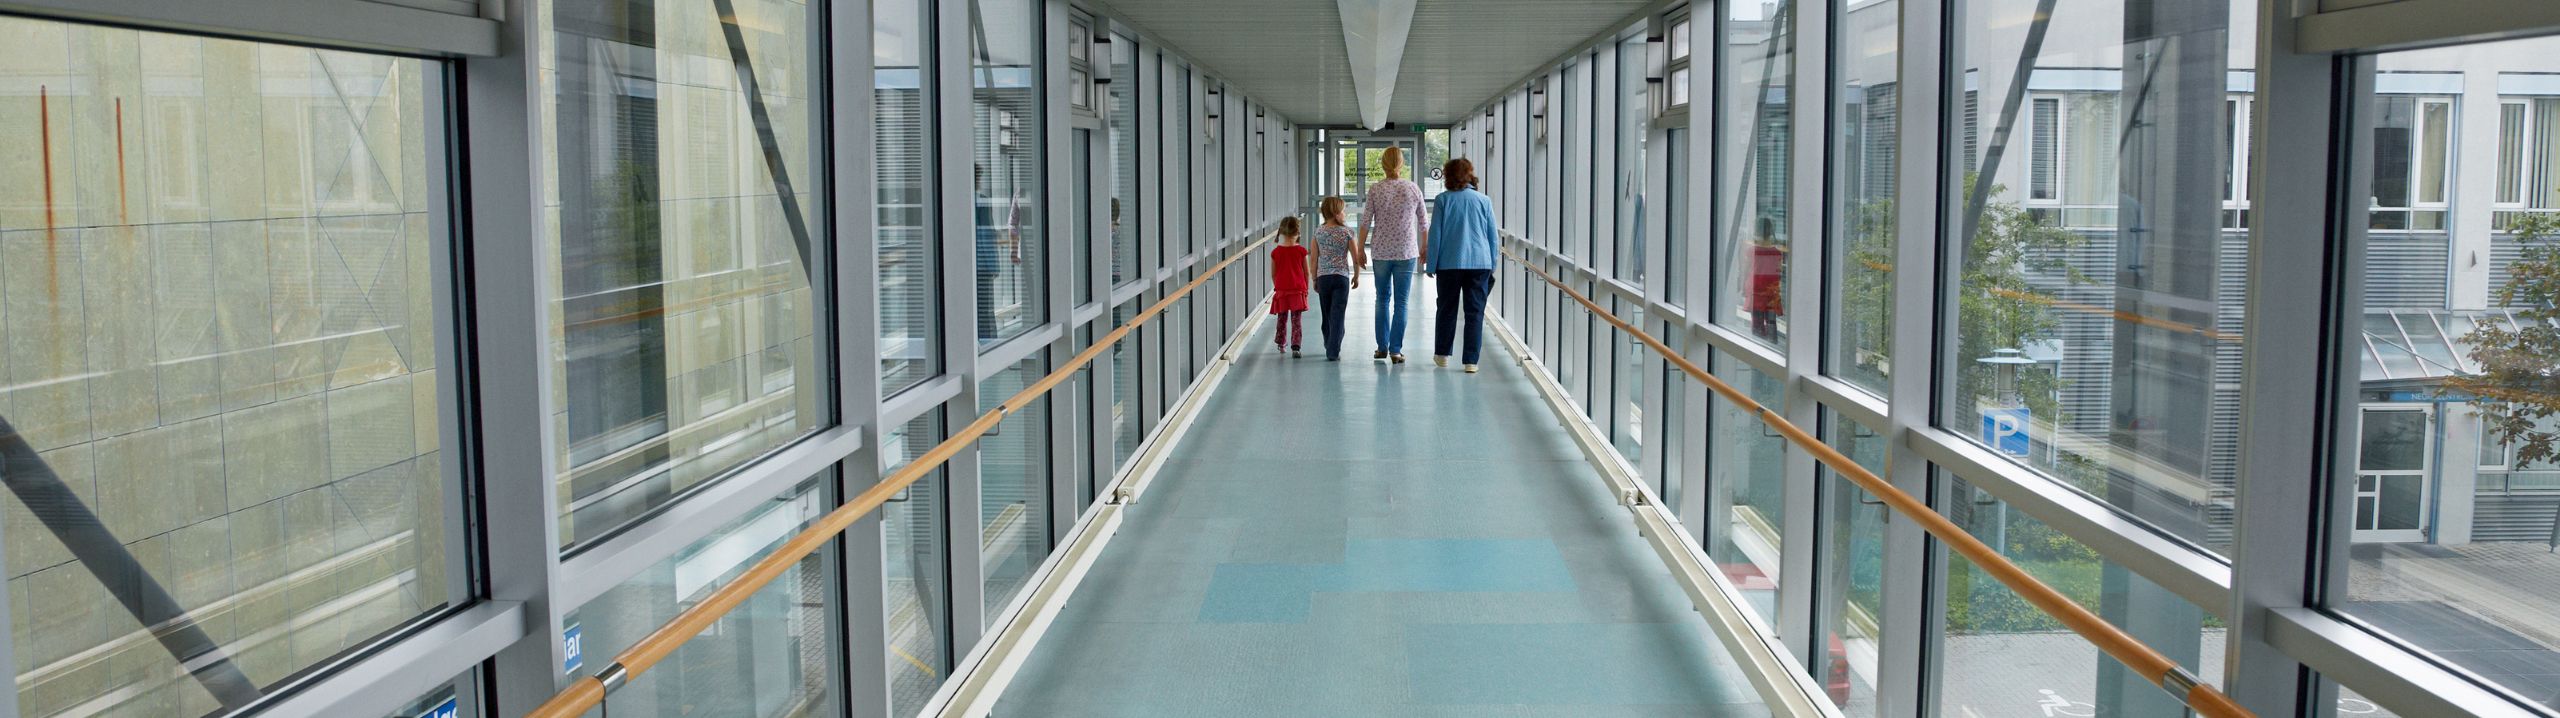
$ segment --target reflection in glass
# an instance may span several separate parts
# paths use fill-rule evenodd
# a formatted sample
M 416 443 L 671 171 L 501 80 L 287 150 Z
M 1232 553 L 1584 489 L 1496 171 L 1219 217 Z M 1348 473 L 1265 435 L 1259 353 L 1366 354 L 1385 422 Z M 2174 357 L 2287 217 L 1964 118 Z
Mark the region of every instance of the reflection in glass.
M 1112 44 L 1112 82 L 1108 85 L 1109 105 L 1109 134 L 1112 156 L 1112 193 L 1109 210 L 1109 225 L 1112 238 L 1112 287 L 1138 278 L 1141 265 L 1138 238 L 1142 207 L 1137 189 L 1139 169 L 1139 120 L 1136 88 L 1138 84 L 1137 41 L 1125 35 L 1115 35 Z
M 1893 296 L 1899 95 L 1898 70 L 1899 0 L 1832 0 L 1837 8 L 1838 57 L 1831 102 L 1834 116 L 1830 173 L 1834 220 L 1830 222 L 1834 340 L 1826 342 L 1829 373 L 1880 394 L 1885 393 L 1891 353 L 1889 333 L 1894 312 Z
M 2178 700 L 2147 682 L 2031 604 L 1970 561 L 1945 553 L 1945 605 L 1934 655 L 1939 656 L 1938 716 L 2003 715 L 2053 704 L 2055 715 L 2186 716 Z M 1947 478 L 1938 504 L 1948 518 L 2041 581 L 2217 686 L 2221 684 L 2224 631 L 2221 622 L 2167 589 L 2118 564 L 2107 561 L 2090 548 L 1961 480 Z
M 1047 321 L 1042 213 L 1043 138 L 1037 77 L 1041 7 L 1036 0 L 965 0 L 970 3 L 969 22 L 972 134 L 972 203 L 974 208 L 977 333 L 981 346 L 1008 338 Z
M 2232 487 L 2236 479 L 2238 400 L 2246 230 L 2224 229 L 2225 184 L 2231 157 L 2233 77 L 2229 0 L 2116 0 L 2065 6 L 2040 17 L 2032 0 L 1964 0 L 1953 12 L 2000 31 L 1968 33 L 1951 56 L 1978 86 L 1948 118 L 1971 172 L 1947 195 L 1947 235 L 1961 237 L 1952 386 L 1942 425 L 2185 540 L 2217 551 L 2229 543 Z
M 429 231 L 429 148 L 446 128 L 426 111 L 438 71 L 422 60 L 0 16 L 0 192 L 0 471 L 9 486 L 1 513 L 18 715 L 190 716 L 246 703 L 266 688 L 469 594 L 461 556 L 448 556 L 448 477 L 437 417 L 452 388 L 437 367 L 433 257 L 447 245 Z
M 819 133 L 817 6 L 774 0 L 556 0 L 544 3 L 555 46 L 541 113 L 549 124 L 553 229 L 544 238 L 558 259 L 559 296 L 550 308 L 563 345 L 549 369 L 558 374 L 563 545 L 595 538 L 768 450 L 816 429 L 821 419 L 811 273 L 826 245 Z
M 1715 193 L 1720 209 L 1715 238 L 1717 276 L 1712 318 L 1717 323 L 1743 325 L 1751 336 L 1777 347 L 1787 332 L 1784 281 L 1791 240 L 1788 209 L 1792 176 L 1792 92 L 1794 88 L 1795 0 L 1781 0 L 1773 3 L 1731 2 L 1720 40 L 1726 51 L 1721 81 L 1724 86 L 1724 135 L 1718 143 L 1722 173 Z
M 946 518 L 947 472 L 938 467 L 883 504 L 885 606 L 888 613 L 887 669 L 893 715 L 914 715 L 922 709 L 954 664 L 950 615 L 949 539 Z M 943 409 L 938 407 L 886 434 L 880 454 L 889 471 L 905 466 L 943 440 Z
M 1646 218 L 1645 173 L 1645 148 L 1651 108 L 1646 68 L 1642 60 L 1648 51 L 1642 37 L 1633 37 L 1619 44 L 1616 141 L 1617 173 L 1614 194 L 1616 257 L 1614 276 L 1639 287 L 1643 284 Z
M 1676 306 L 1685 304 L 1688 290 L 1686 264 L 1689 260 L 1690 222 L 1686 221 L 1692 188 L 1689 155 L 1690 127 L 1672 127 L 1665 132 L 1665 156 L 1670 159 L 1665 170 L 1666 180 L 1662 211 L 1666 240 L 1661 248 L 1665 264 L 1664 289 L 1660 294 L 1666 302 Z
M 932 377 L 940 368 L 939 253 L 933 238 L 934 106 L 928 84 L 931 50 L 929 5 L 923 0 L 877 0 L 873 3 L 876 208 L 881 384 L 884 397 Z
M 2364 319 L 2346 348 L 2362 356 L 2356 406 L 2337 436 L 2352 445 L 2355 464 L 2327 478 L 2344 539 L 2329 547 L 2326 604 L 2331 610 L 2547 710 L 2560 707 L 2560 582 L 2560 467 L 2552 450 L 2560 433 L 2549 379 L 2560 322 L 2549 278 L 2560 266 L 2560 215 L 2550 211 L 2557 99 L 2545 97 L 2552 72 L 2560 71 L 2560 39 L 2539 38 L 2375 55 L 2373 131 L 2349 156 L 2371 163 L 2374 224 L 2360 253 Z M 2464 130 L 2491 127 L 2523 133 L 2521 137 Z M 2472 256 L 2487 256 L 2487 272 L 2470 271 Z
M 1050 470 L 1049 406 L 1053 402 L 1045 395 L 1007 416 L 998 432 L 979 441 L 980 468 L 982 569 L 986 581 L 984 618 L 992 626 L 1008 603 L 1026 586 L 1034 569 L 1045 559 L 1050 543 Z M 1042 350 L 987 379 L 980 389 L 981 410 L 989 411 L 1048 374 L 1047 351 Z
M 1151 331 L 1152 326 L 1142 326 L 1126 335 L 1108 351 L 1113 388 L 1110 418 L 1113 429 L 1114 471 L 1124 468 L 1133 457 L 1146 429 L 1147 422 L 1142 415 L 1141 394 L 1144 374 L 1140 367 L 1140 350 Z M 1124 325 L 1135 315 L 1136 301 L 1115 308 L 1111 316 L 1114 328 Z
M 825 549 L 805 557 L 651 669 L 615 690 L 591 715 L 640 718 L 712 715 L 775 718 L 828 714 L 839 710 L 834 688 L 836 639 L 842 635 L 831 617 L 834 578 Z M 568 630 L 579 631 L 588 671 L 602 667 L 602 658 L 622 652 L 765 557 L 829 508 L 824 487 L 832 478 L 813 481 L 762 506 L 572 611 L 564 620 Z M 563 685 L 581 673 L 571 672 L 559 677 Z
M 1730 401 L 1712 398 L 1709 412 L 1706 549 L 1726 578 L 1746 595 L 1765 623 L 1776 628 L 1776 590 L 1781 577 L 1781 538 L 1787 518 L 1783 510 L 1785 439 L 1754 415 Z M 1711 373 L 1730 380 L 1754 400 L 1768 407 L 1782 407 L 1781 383 L 1747 364 L 1719 351 L 1711 359 Z
M 1823 685 L 1831 700 L 1848 716 L 1877 716 L 1874 662 L 1882 632 L 1882 582 L 1884 570 L 1884 528 L 1888 510 L 1874 495 L 1825 466 L 1820 469 L 1819 499 L 1821 507 L 1816 609 L 1824 653 L 1814 656 L 1813 675 Z M 1825 442 L 1863 468 L 1882 474 L 1889 460 L 1889 445 L 1875 430 L 1825 410 Z

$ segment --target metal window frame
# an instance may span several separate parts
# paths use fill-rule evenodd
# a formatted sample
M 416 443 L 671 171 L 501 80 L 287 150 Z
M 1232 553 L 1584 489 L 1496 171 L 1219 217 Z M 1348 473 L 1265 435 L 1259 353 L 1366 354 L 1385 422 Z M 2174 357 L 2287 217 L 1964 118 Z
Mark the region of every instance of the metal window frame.
M 1887 475 L 1899 485 L 1933 487 L 1939 472 L 1965 481 L 2230 623 L 2224 686 L 2259 714 L 2329 713 L 2337 687 L 2322 675 L 2347 680 L 2367 698 L 2410 715 L 2544 715 L 2409 648 L 2318 609 L 2308 590 L 2333 547 L 2316 501 L 2334 500 L 2300 481 L 2241 482 L 2240 535 L 2230 557 L 2212 554 L 1935 425 L 1936 374 L 1957 361 L 1940 335 L 1952 320 L 1957 269 L 1934 230 L 1940 220 L 1935 202 L 1905 201 L 1898 205 L 1897 270 L 1932 282 L 1895 282 L 1897 305 L 1930 308 L 1893 319 L 1900 363 L 1883 398 L 1805 369 L 1818 365 L 1820 341 L 1794 339 L 1777 349 L 1691 314 L 1651 285 L 1634 294 L 1649 322 L 1668 322 L 1694 352 L 1726 354 L 1784 382 L 1787 415 L 1800 422 L 1824 408 L 1890 430 L 1896 450 Z M 2331 201 L 2336 189 L 2354 183 L 2337 165 L 2267 162 L 2265 157 L 2345 156 L 2357 132 L 2346 109 L 2372 87 L 2354 53 L 2560 33 L 2560 11 L 2511 1 L 2403 0 L 2319 11 L 2292 0 L 2260 0 L 2256 92 L 2248 98 L 2249 128 L 2233 141 L 2252 160 L 2237 166 L 2257 240 L 2249 262 L 2251 335 L 2244 387 L 2243 475 L 2300 476 L 2345 460 L 2334 438 L 2338 408 L 2352 409 L 2353 357 L 2329 348 L 2332 337 L 2352 337 L 2356 294 L 2346 268 L 2360 267 L 2361 208 Z M 1927 2 L 1902 5 L 1900 195 L 1947 192 L 1959 176 L 1950 131 L 1962 76 L 1946 55 L 1952 10 Z M 1927 640 L 1943 607 L 1944 562 L 1934 548 L 1886 581 L 1896 617 L 1885 630 L 1899 642 L 1880 657 L 1879 708 L 1887 715 L 1925 715 L 1939 676 Z M 1571 330 L 1550 298 L 1521 287 L 1505 295 L 1499 317 L 1539 354 L 1551 356 Z M 1557 251 L 1550 228 L 1510 225 L 1508 245 L 1535 264 L 1579 280 L 1579 263 Z M 1693 390 L 1678 450 L 1694 481 L 1707 463 L 1703 391 Z M 1782 583 L 1780 636 L 1810 625 L 1811 591 Z M 1814 504 L 1789 493 L 1788 547 L 1809 546 Z M 1818 76 L 1810 61 L 1831 57 L 1808 16 L 1797 45 L 1798 77 Z M 1693 226 L 1711 226 L 1713 181 L 1689 187 Z M 1906 558 L 1922 543 L 1916 529 L 1893 523 L 1887 550 Z M 1479 111 L 1515 122 L 1523 92 L 1489 100 Z M 1661 196 L 1668 159 L 1649 149 L 1648 195 Z M 1797 203 L 1819 194 L 1826 170 L 1797 173 Z M 1651 147 L 1688 118 L 1667 112 L 1647 125 Z M 1811 480 L 1811 460 L 1791 451 L 1786 474 L 1791 487 Z M 1822 287 L 1820 273 L 1790 271 L 1797 293 Z M 1826 166 L 1804 152 L 1824 141 L 1798 140 L 1799 168 Z M 1806 240 L 1821 235 L 1796 227 L 1796 252 L 1820 249 Z M 1629 294 L 1611 283 L 1594 283 L 1594 298 Z M 1669 446 L 1647 445 L 1645 461 L 1668 461 Z M 1711 146 L 1681 160 L 1713 168 Z M 1792 295 L 1791 315 L 1818 306 L 1801 293 Z M 1711 277 L 1709 257 L 1698 256 L 1691 277 Z M 1809 566 L 1798 549 L 1787 554 L 1789 573 Z M 1713 102 L 1723 82 L 1691 95 Z M 1496 154 L 1496 182 L 1513 162 Z M 1796 131 L 1825 124 L 1800 115 Z M 1688 294 L 1705 294 L 1710 280 L 1696 280 Z M 1648 386 L 1646 401 L 1662 402 L 1661 388 Z
M 439 358 L 457 374 L 455 400 L 439 408 L 441 441 L 453 455 L 448 482 L 450 559 L 471 564 L 476 596 L 330 664 L 250 710 L 273 715 L 385 714 L 460 673 L 474 676 L 466 713 L 522 714 L 552 695 L 564 653 L 558 636 L 567 613 L 746 512 L 829 471 L 839 478 L 825 489 L 840 498 L 880 479 L 878 448 L 886 431 L 939 408 L 974 408 L 980 380 L 1032 351 L 1078 349 L 1110 321 L 1106 306 L 1072 307 L 1068 262 L 1050 262 L 1051 319 L 1009 342 L 979 350 L 970 311 L 941 313 L 940 371 L 889 397 L 880 397 L 877 312 L 834 310 L 877 306 L 876 240 L 870 211 L 829 212 L 830 254 L 817 287 L 829 384 L 819 387 L 830 423 L 564 556 L 559 548 L 551 384 L 543 306 L 557 290 L 537 242 L 471 239 L 541 236 L 545 137 L 536 119 L 546 98 L 540 61 L 550 51 L 535 2 L 486 2 L 482 18 L 356 0 L 280 0 L 241 7 L 149 0 L 0 0 L 0 13 L 419 57 L 436 62 L 427 114 L 449 121 L 448 137 L 430 137 L 432 226 L 438 245 L 457 248 L 435 257 Z M 874 199 L 871 114 L 873 13 L 869 0 L 831 3 L 820 36 L 827 106 L 826 193 L 836 207 L 863 207 Z M 842 671 L 832 679 L 855 713 L 885 712 L 889 705 L 882 521 L 876 516 L 858 523 L 824 554 L 839 577 L 829 618 Z M 969 121 L 967 83 L 967 0 L 933 0 L 936 197 L 967 197 Z M 1065 227 L 1070 128 L 1063 39 L 1069 12 L 1090 13 L 1065 0 L 1042 0 L 1046 228 Z M 1229 183 L 1220 198 L 1223 226 L 1184 259 L 1188 264 L 1270 225 L 1277 215 L 1249 200 L 1251 180 Z M 975 301 L 968 243 L 943 241 L 938 297 L 945 308 Z M 955 462 L 949 479 L 952 536 L 975 526 L 974 462 Z M 1182 273 L 1153 245 L 1139 281 L 1110 289 L 1114 301 L 1162 291 Z M 1073 455 L 1077 422 L 1053 421 L 1052 451 L 1110 463 L 1101 401 L 1094 401 L 1095 446 Z M 949 553 L 955 609 L 978 608 L 974 551 L 962 540 Z M 1230 91 L 1223 136 L 1248 137 L 1236 128 L 1295 127 Z M 1259 153 L 1242 141 L 1224 144 L 1226 167 L 1279 174 L 1258 131 Z M 1202 326 L 1235 326 L 1256 283 L 1236 282 L 1219 313 L 1198 312 Z M 972 226 L 967 203 L 938 202 L 940 227 Z M 952 612 L 959 646 L 973 639 L 978 611 Z M 1092 13 L 1092 31 L 1158 41 Z M 1044 233 L 1050 252 L 1073 251 L 1074 231 Z M 1151 393 L 1166 396 L 1191 378 L 1169 373 Z M 1193 88 L 1223 81 L 1198 67 Z M 1092 390 L 1109 391 L 1111 378 L 1098 371 Z M 1143 182 L 1141 192 L 1161 199 L 1164 186 Z M 13 648 L 0 641 L 0 666 L 14 658 Z M 0 716 L 16 715 L 13 701 L 0 701 Z M 1265 115 L 1249 125 L 1240 107 Z

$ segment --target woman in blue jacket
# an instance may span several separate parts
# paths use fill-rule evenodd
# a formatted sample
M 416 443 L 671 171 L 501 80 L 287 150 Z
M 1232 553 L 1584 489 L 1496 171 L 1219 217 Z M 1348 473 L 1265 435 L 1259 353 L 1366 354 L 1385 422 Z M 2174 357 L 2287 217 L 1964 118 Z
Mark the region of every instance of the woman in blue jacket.
M 1490 199 L 1480 191 L 1469 159 L 1451 159 L 1443 168 L 1444 193 L 1436 198 L 1430 225 L 1434 230 L 1424 249 L 1425 271 L 1436 279 L 1435 365 L 1446 367 L 1462 306 L 1465 330 L 1462 361 L 1466 373 L 1476 373 L 1481 355 L 1485 310 L 1494 281 L 1494 270 L 1499 259 L 1497 225 Z

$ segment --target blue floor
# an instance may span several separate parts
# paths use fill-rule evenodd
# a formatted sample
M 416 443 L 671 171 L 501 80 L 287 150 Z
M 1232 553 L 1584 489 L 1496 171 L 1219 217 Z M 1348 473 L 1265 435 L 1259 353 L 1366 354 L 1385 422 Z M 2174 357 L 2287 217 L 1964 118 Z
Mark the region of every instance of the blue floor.
M 1305 359 L 1274 353 L 1267 321 L 1032 655 L 994 712 L 998 716 L 1680 716 L 1767 715 L 1671 578 L 1547 410 L 1522 370 L 1489 332 L 1482 375 L 1430 366 L 1429 294 L 1419 297 L 1402 367 L 1371 363 L 1370 295 L 1358 292 L 1343 363 L 1324 362 L 1312 326 Z

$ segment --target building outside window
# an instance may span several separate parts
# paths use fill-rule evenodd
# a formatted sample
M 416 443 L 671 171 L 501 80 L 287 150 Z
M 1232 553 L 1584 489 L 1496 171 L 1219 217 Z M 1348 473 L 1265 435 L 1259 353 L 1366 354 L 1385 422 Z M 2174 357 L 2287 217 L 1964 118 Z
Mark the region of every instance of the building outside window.
M 602 536 L 774 448 L 815 430 L 824 420 L 812 276 L 829 244 L 818 144 L 802 138 L 821 137 L 816 6 L 773 2 L 739 4 L 739 33 L 728 34 L 710 7 L 687 0 L 558 0 L 542 4 L 552 30 L 548 93 L 538 109 L 548 123 L 554 229 L 542 238 L 555 258 L 559 293 L 549 309 L 563 345 L 550 367 L 559 389 L 561 544 L 574 545 Z
M 438 430 L 458 385 L 436 356 L 453 329 L 437 327 L 434 258 L 451 246 L 430 231 L 431 156 L 447 127 L 426 108 L 442 88 L 439 65 L 419 59 L 0 16 L 0 217 L 0 472 L 8 476 L 3 529 L 18 715 L 202 715 L 239 707 L 293 677 L 472 595 L 456 489 L 461 474 Z

